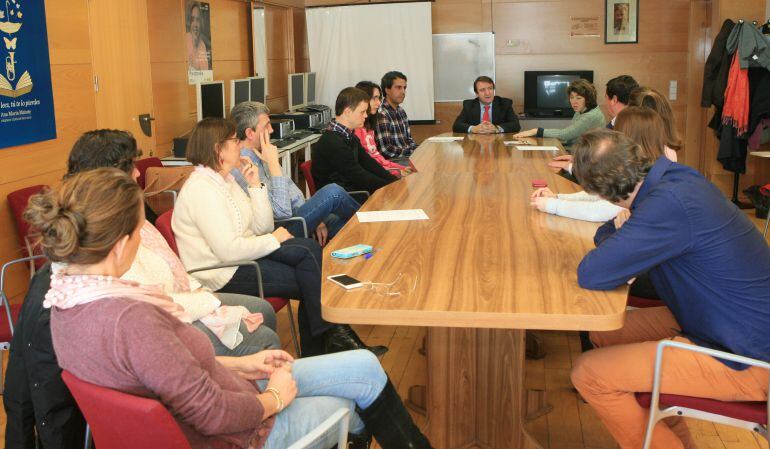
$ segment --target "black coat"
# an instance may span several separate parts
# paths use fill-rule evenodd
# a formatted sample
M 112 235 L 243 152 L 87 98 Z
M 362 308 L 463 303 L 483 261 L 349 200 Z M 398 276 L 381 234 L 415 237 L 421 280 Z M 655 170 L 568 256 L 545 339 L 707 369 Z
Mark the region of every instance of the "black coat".
M 517 116 L 514 111 L 512 105 L 512 100 L 503 97 L 495 96 L 492 102 L 491 119 L 492 124 L 499 126 L 507 133 L 511 133 L 518 132 L 521 128 Z M 462 110 L 454 122 L 453 129 L 454 133 L 466 133 L 469 127 L 479 125 L 481 116 L 481 104 L 479 98 L 463 101 L 463 106 Z
M 5 449 L 35 449 L 35 430 L 44 449 L 79 449 L 83 447 L 85 435 L 85 421 L 72 396 L 61 378 L 61 370 L 53 349 L 50 327 L 50 309 L 43 308 L 42 303 L 50 285 L 50 264 L 46 264 L 33 278 L 21 309 L 10 350 L 3 400 L 7 418 L 5 441 Z
M 314 146 L 312 152 L 312 175 L 318 189 L 328 184 L 336 183 L 348 191 L 367 191 L 371 193 L 380 188 L 398 179 L 376 161 L 370 157 L 356 136 L 352 134 L 346 139 L 342 134 L 331 130 L 326 130 Z
M 713 104 L 718 107 L 721 116 L 721 109 L 724 104 L 724 95 L 727 85 L 728 74 L 732 59 L 732 55 L 728 53 L 726 47 L 727 39 L 735 26 L 735 22 L 727 18 L 724 22 L 718 34 L 713 43 L 712 48 L 704 66 L 704 80 L 702 90 L 702 94 L 701 107 L 708 107 Z

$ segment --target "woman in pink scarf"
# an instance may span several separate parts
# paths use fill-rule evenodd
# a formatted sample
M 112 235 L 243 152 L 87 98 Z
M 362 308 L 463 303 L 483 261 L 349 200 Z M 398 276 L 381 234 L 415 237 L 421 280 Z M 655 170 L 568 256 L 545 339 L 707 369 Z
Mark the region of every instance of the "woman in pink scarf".
M 349 351 L 295 361 L 283 350 L 269 350 L 241 357 L 216 357 L 208 337 L 190 325 L 191 317 L 162 290 L 122 279 L 140 249 L 144 219 L 142 189 L 124 172 L 115 168 L 97 168 L 68 177 L 57 192 L 47 191 L 32 197 L 24 217 L 36 231 L 40 246 L 47 257 L 57 265 L 43 306 L 51 308 L 51 331 L 54 349 L 60 366 L 82 380 L 138 396 L 156 398 L 168 408 L 193 448 L 287 448 L 340 408 L 351 410 L 349 430 L 359 437 L 369 430 L 384 449 L 406 448 L 429 449 L 428 441 L 415 426 L 375 356 L 367 350 Z M 335 438 L 332 431 L 322 447 L 330 448 Z M 364 441 L 356 447 L 368 447 Z

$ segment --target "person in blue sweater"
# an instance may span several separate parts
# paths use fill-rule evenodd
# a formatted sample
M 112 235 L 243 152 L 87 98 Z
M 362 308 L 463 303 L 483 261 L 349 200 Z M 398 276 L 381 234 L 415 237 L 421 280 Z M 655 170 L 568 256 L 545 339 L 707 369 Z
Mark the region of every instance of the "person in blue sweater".
M 770 249 L 755 225 L 712 184 L 695 170 L 665 158 L 652 159 L 641 147 L 620 133 L 604 129 L 588 132 L 576 141 L 573 171 L 585 190 L 632 211 L 627 221 L 607 222 L 598 229 L 595 238 L 596 247 L 585 256 L 578 268 L 578 282 L 582 288 L 597 290 L 612 290 L 633 282 L 637 275 L 646 272 L 666 306 L 628 311 L 624 328 L 615 331 L 590 333 L 590 338 L 596 349 L 584 353 L 573 367 L 572 380 L 576 388 L 593 408 L 623 449 L 640 448 L 644 439 L 647 412 L 635 400 L 634 393 L 652 391 L 655 352 L 659 340 L 670 339 L 770 362 Z M 672 348 L 666 351 L 663 366 L 661 393 L 709 398 L 726 401 L 766 401 L 768 392 L 768 372 L 763 369 L 721 360 L 707 355 Z M 652 448 L 671 449 L 690 447 L 686 428 L 681 421 L 670 427 L 662 421 L 654 430 Z

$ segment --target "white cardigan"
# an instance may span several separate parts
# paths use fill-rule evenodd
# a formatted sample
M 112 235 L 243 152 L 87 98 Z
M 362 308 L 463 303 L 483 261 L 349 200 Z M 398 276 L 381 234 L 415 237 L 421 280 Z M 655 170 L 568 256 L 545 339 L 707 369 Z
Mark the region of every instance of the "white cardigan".
M 546 204 L 546 212 L 564 217 L 581 220 L 595 222 L 605 222 L 616 217 L 623 208 L 602 199 L 598 196 L 589 194 L 583 191 L 571 194 L 558 194 L 556 198 L 549 198 Z
M 266 186 L 250 187 L 248 196 L 230 175 L 227 180 L 213 170 L 198 166 L 182 187 L 175 205 L 172 220 L 172 227 L 182 262 L 187 270 L 227 262 L 259 259 L 278 249 L 281 245 L 271 233 L 274 229 L 273 214 Z M 206 287 L 215 291 L 227 284 L 238 268 L 232 267 L 200 272 L 192 274 Z

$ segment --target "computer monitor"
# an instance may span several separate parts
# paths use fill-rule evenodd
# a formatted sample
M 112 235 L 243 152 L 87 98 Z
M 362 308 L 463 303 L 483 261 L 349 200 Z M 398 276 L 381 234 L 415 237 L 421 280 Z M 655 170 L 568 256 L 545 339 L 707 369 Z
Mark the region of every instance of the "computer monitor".
M 264 104 L 266 100 L 265 87 L 265 77 L 249 77 L 250 85 L 250 100 L 253 101 L 259 102 Z
M 305 88 L 304 73 L 288 74 L 289 98 L 289 109 L 292 111 L 303 107 L 305 104 L 304 92 Z
M 231 80 L 230 99 L 230 109 L 234 108 L 238 104 L 250 100 L 250 79 L 241 79 Z
M 309 72 L 305 74 L 305 80 L 306 84 L 305 89 L 305 101 L 307 105 L 316 104 L 316 72 Z
M 197 115 L 198 121 L 208 117 L 218 117 L 225 118 L 226 115 L 225 110 L 224 81 L 214 81 L 210 82 L 203 82 L 196 85 L 197 101 Z

